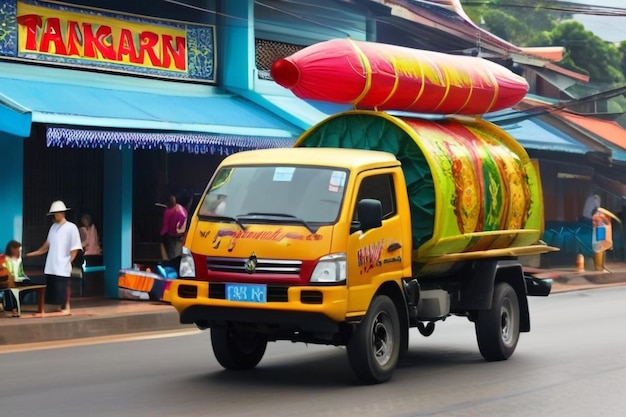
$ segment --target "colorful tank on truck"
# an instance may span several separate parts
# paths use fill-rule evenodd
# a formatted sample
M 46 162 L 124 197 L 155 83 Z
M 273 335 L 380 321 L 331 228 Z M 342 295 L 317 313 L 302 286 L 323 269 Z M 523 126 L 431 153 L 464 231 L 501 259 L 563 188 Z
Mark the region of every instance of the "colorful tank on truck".
M 465 317 L 474 323 L 479 351 L 488 362 L 508 359 L 516 348 L 520 333 L 531 330 L 527 295 L 547 296 L 551 283 L 525 275 L 517 256 L 540 254 L 554 249 L 539 242 L 543 227 L 542 195 L 537 169 L 523 148 L 508 133 L 477 117 L 417 117 L 413 115 L 394 115 L 378 110 L 355 110 L 333 115 L 304 133 L 293 148 L 241 152 L 227 157 L 216 170 L 190 223 L 178 278 L 171 286 L 171 302 L 180 314 L 180 320 L 211 331 L 211 342 L 216 359 L 225 369 L 251 369 L 261 361 L 268 342 L 279 340 L 345 346 L 353 372 L 366 383 L 381 383 L 391 378 L 399 357 L 409 348 L 409 328 L 416 327 L 424 337 L 433 333 L 436 324 L 453 315 Z

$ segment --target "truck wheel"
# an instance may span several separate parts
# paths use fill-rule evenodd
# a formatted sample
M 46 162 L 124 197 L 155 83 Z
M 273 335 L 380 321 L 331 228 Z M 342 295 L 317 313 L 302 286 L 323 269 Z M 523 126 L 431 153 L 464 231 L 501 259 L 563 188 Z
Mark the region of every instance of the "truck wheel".
M 482 356 L 488 361 L 498 361 L 508 359 L 513 353 L 515 349 L 519 338 L 520 330 L 520 311 L 519 304 L 516 292 L 508 283 L 500 282 L 495 285 L 492 306 L 491 310 L 482 310 L 478 312 L 475 324 L 475 328 L 479 349 Z
M 239 332 L 230 324 L 223 327 L 219 327 L 211 328 L 211 341 L 214 354 L 220 365 L 226 369 L 233 370 L 244 370 L 254 368 L 261 360 L 265 352 L 267 345 L 267 340 L 258 334 L 253 332 Z
M 363 321 L 357 326 L 347 346 L 348 358 L 353 371 L 364 382 L 372 384 L 384 382 L 390 379 L 398 361 L 401 341 L 400 322 L 396 307 L 390 298 L 386 296 L 377 296 L 373 301 Z

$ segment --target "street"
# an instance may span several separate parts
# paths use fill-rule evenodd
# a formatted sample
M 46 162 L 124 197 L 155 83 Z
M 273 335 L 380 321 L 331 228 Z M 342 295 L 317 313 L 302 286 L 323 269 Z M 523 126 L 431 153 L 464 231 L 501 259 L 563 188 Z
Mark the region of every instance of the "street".
M 522 334 L 515 354 L 506 362 L 486 363 L 479 354 L 472 324 L 465 319 L 453 317 L 439 324 L 431 337 L 425 338 L 412 328 L 410 352 L 401 362 L 391 381 L 381 385 L 363 386 L 352 374 L 343 348 L 272 342 L 257 369 L 250 372 L 225 372 L 219 366 L 212 355 L 209 332 L 147 339 L 0 354 L 0 416 L 138 416 L 407 416 L 623 416 L 626 405 L 622 385 L 626 377 L 626 333 L 623 329 L 626 318 L 626 286 L 556 294 L 543 298 L 530 298 L 532 332 Z

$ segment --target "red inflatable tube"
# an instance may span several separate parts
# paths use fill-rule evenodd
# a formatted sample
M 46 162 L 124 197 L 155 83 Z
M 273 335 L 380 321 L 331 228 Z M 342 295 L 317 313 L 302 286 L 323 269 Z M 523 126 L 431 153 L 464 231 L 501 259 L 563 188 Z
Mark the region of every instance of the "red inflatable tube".
M 289 89 L 299 98 L 353 105 L 360 109 L 398 110 L 422 113 L 477 115 L 513 106 L 523 98 L 529 89 L 526 80 L 500 65 L 478 57 L 459 56 L 378 43 L 355 41 L 348 39 L 335 39 L 307 47 L 289 57 L 276 61 L 271 68 L 271 75 L 277 83 Z

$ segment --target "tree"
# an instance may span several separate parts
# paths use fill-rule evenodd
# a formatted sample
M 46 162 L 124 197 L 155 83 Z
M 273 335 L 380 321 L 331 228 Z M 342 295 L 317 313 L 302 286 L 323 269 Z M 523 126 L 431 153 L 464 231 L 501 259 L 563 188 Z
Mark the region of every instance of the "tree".
M 517 35 L 521 38 L 527 37 L 532 34 L 552 30 L 564 16 L 569 16 L 562 13 L 551 12 L 545 8 L 548 2 L 532 0 L 517 0 L 465 1 L 461 0 L 464 10 L 473 21 L 498 36 L 503 37 L 491 30 L 498 27 L 503 14 L 507 16 L 504 20 L 515 22 L 515 26 L 519 28 L 523 27 L 525 31 L 518 31 Z M 513 38 L 504 38 L 502 39 L 512 40 Z M 515 39 L 519 42 L 523 39 Z
M 575 21 L 567 21 L 560 24 L 550 32 L 551 44 L 565 47 L 567 52 L 566 60 L 560 61 L 560 65 L 576 71 L 584 70 L 592 82 L 605 83 L 620 83 L 625 81 L 622 65 L 624 61 L 624 53 L 612 44 L 605 42 L 591 32 L 586 30 L 583 25 Z
M 626 41 L 622 41 L 619 45 L 618 48 L 622 55 L 621 64 L 622 73 L 626 76 Z
M 592 83 L 623 83 L 626 79 L 626 41 L 621 44 L 619 48 L 602 40 L 591 32 L 586 30 L 581 23 L 571 20 L 571 14 L 551 11 L 549 6 L 555 2 L 528 0 L 510 0 L 461 1 L 465 11 L 474 22 L 487 31 L 518 46 L 564 46 L 566 51 L 565 57 L 558 65 L 589 76 Z

